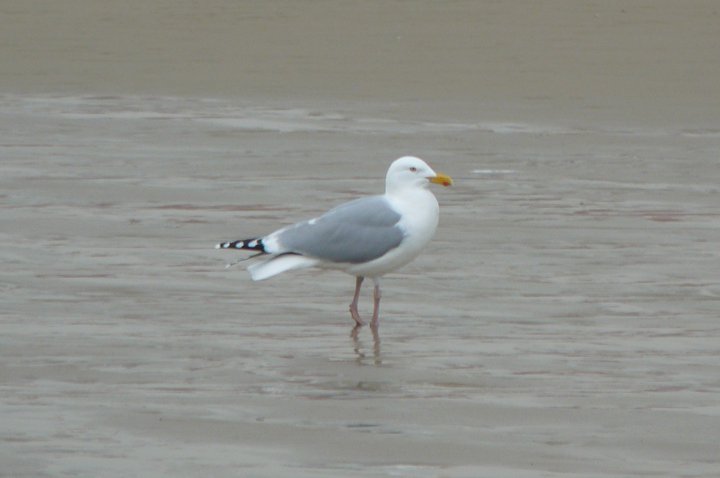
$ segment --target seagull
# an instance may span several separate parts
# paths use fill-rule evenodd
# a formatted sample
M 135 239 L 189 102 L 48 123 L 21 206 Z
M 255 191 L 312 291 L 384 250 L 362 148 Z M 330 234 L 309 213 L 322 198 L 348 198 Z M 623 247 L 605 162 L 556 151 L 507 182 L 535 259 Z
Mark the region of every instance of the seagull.
M 285 227 L 264 236 L 216 244 L 216 249 L 250 250 L 257 253 L 247 259 L 258 257 L 257 261 L 246 268 L 254 281 L 261 281 L 287 271 L 311 267 L 339 270 L 356 277 L 355 291 L 349 309 L 357 328 L 365 324 L 358 311 L 358 303 L 361 287 L 365 278 L 371 278 L 374 284 L 373 298 L 374 306 L 370 324 L 375 330 L 378 326 L 381 294 L 380 277 L 407 264 L 417 257 L 433 236 L 438 225 L 439 207 L 437 200 L 428 187 L 430 182 L 449 187 L 453 182 L 450 176 L 436 172 L 421 159 L 413 156 L 405 156 L 393 161 L 387 172 L 385 194 L 360 198 L 340 205 L 320 216 Z

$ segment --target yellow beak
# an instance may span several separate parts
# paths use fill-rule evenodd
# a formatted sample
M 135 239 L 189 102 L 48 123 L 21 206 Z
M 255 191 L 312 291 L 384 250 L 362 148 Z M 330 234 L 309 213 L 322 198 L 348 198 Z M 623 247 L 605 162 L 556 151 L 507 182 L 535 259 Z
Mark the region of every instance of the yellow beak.
M 450 186 L 454 183 L 451 177 L 447 175 L 441 173 L 437 173 L 436 176 L 429 178 L 430 183 L 442 184 L 444 186 Z

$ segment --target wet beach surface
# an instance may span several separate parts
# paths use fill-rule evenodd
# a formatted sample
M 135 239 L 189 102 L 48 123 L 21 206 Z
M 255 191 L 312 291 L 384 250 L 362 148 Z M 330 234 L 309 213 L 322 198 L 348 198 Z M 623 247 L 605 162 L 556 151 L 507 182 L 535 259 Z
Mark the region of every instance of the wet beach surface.
M 661 1 L 654 9 L 582 11 L 537 11 L 533 21 L 506 9 L 479 12 L 459 1 L 451 9 L 414 15 L 413 20 L 441 39 L 442 52 L 463 45 L 446 22 L 471 14 L 494 14 L 485 34 L 498 40 L 487 49 L 515 53 L 517 71 L 502 73 L 502 56 L 488 53 L 494 71 L 471 84 L 461 48 L 439 62 L 443 72 L 397 86 L 389 72 L 420 73 L 424 49 L 404 49 L 406 64 L 380 48 L 360 62 L 379 83 L 345 90 L 306 64 L 334 71 L 323 39 L 310 36 L 294 52 L 270 48 L 270 59 L 296 61 L 298 76 L 279 80 L 259 61 L 231 92 L 191 71 L 166 87 L 128 59 L 134 79 L 107 86 L 90 55 L 82 56 L 88 77 L 60 69 L 56 88 L 43 84 L 30 63 L 21 63 L 27 82 L 11 76 L 0 93 L 0 258 L 0 378 L 0 462 L 7 477 L 181 476 L 354 477 L 716 476 L 720 471 L 720 391 L 719 170 L 720 130 L 716 98 L 706 95 L 715 66 L 705 66 L 705 49 L 694 51 L 681 34 L 666 62 L 625 63 L 626 55 L 656 51 L 648 47 L 583 56 L 585 72 L 613 65 L 603 84 L 583 82 L 567 97 L 562 83 L 539 88 L 533 79 L 559 69 L 568 83 L 577 70 L 554 55 L 522 57 L 520 45 L 506 45 L 499 24 L 560 45 L 585 44 L 579 27 L 553 37 L 555 23 L 598 19 L 596 37 L 605 24 L 664 31 L 664 25 L 696 25 L 697 35 L 709 35 L 707 4 L 697 2 L 688 19 Z M 453 188 L 434 188 L 441 206 L 441 225 L 428 250 L 409 266 L 385 278 L 379 335 L 364 327 L 354 338 L 348 308 L 355 280 L 338 272 L 302 271 L 254 284 L 240 266 L 223 268 L 241 255 L 212 249 L 217 241 L 264 233 L 360 195 L 381 193 L 387 164 L 403 154 L 416 154 L 457 180 Z M 259 15 L 274 29 L 303 25 L 310 15 L 280 1 Z M 349 17 L 329 7 L 326 20 L 342 19 L 359 50 L 367 51 Z M 644 91 L 637 68 L 658 67 L 646 72 L 651 91 Z M 395 3 L 379 30 L 402 13 Z M 671 74 L 681 65 L 703 79 Z M 458 65 L 462 78 L 454 82 L 448 67 Z M 371 311 L 369 287 L 360 310 Z M 166 18 L 183 27 L 186 16 Z M 437 86 L 448 80 L 453 94 Z

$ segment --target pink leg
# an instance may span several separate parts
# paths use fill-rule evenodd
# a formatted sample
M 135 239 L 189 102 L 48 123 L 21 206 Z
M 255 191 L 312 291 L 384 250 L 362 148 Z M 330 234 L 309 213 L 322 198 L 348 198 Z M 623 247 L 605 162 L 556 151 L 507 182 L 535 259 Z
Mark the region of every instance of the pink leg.
M 374 286 L 374 290 L 373 297 L 374 301 L 373 316 L 370 324 L 372 328 L 376 329 L 378 327 L 379 315 L 379 307 L 381 296 L 380 282 L 378 278 L 373 278 Z
M 356 279 L 356 286 L 354 296 L 352 301 L 350 305 L 350 311 L 352 318 L 356 321 L 356 326 L 360 326 L 364 325 L 359 313 L 358 308 L 358 302 L 362 283 L 365 277 L 359 276 Z

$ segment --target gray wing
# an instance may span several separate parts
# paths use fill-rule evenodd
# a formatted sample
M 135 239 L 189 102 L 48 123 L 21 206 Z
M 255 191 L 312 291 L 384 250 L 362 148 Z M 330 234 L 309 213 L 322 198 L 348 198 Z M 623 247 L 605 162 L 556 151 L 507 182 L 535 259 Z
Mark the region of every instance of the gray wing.
M 340 205 L 317 218 L 288 227 L 278 232 L 278 242 L 289 252 L 294 252 L 328 261 L 342 263 L 361 263 L 377 259 L 400 244 L 404 237 L 404 233 L 398 225 L 401 215 L 392 209 L 384 197 L 380 196 L 363 198 Z

